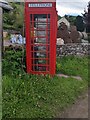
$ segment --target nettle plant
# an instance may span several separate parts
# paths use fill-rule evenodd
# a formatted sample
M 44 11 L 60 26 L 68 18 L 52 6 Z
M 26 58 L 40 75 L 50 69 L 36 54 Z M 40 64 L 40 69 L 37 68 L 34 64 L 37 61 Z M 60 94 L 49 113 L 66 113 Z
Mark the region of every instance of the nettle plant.
M 24 71 L 25 71 L 26 68 L 25 63 L 25 53 L 26 52 L 22 53 L 22 50 L 18 50 L 12 49 L 14 50 L 9 49 L 11 50 L 6 50 L 4 53 L 4 58 L 2 60 L 2 72 L 3 74 L 7 74 L 14 75 L 19 74 Z

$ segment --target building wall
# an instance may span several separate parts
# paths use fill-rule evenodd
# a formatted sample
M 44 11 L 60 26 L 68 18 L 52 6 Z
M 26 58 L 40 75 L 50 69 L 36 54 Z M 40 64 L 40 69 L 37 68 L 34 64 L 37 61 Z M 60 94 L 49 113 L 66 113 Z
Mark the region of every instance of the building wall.
M 60 22 L 61 24 L 62 22 L 66 24 L 69 30 L 70 28 L 70 24 L 66 18 L 64 17 L 62 17 L 58 22 L 58 28 L 60 26 Z

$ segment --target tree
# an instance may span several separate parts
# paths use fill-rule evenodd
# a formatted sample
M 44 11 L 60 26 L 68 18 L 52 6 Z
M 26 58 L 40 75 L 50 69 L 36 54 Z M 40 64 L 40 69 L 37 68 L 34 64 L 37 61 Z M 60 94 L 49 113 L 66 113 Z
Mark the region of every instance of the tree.
M 68 15 L 63 16 L 69 21 L 71 25 L 75 25 L 76 21 L 76 16 Z
M 58 14 L 58 20 L 62 19 L 61 18 L 60 14 L 59 16 Z
M 70 14 L 69 19 L 69 21 L 71 25 L 75 25 L 76 23 L 76 16 L 71 16 Z
M 76 23 L 77 31 L 83 32 L 85 28 L 84 24 L 83 19 L 82 17 L 78 15 L 76 18 Z
M 86 32 L 89 33 L 90 33 L 90 2 L 89 0 L 88 4 L 87 8 L 88 6 L 88 10 L 84 10 L 83 18 L 86 28 Z
M 4 25 L 4 29 L 11 29 L 19 31 L 21 31 L 22 27 L 23 29 L 24 17 L 24 4 L 16 3 L 12 2 L 14 3 L 11 3 L 12 7 L 13 7 L 13 11 L 12 11 L 8 13 L 4 12 L 4 17 L 3 15 L 4 22 L 3 27 Z

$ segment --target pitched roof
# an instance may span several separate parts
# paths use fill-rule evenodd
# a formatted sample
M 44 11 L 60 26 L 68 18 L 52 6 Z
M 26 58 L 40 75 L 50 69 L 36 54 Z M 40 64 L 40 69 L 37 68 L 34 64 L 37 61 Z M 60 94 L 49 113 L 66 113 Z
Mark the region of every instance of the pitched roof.
M 70 24 L 68 20 L 64 17 L 62 17 L 58 22 L 58 26 L 60 26 L 60 23 L 64 22 L 69 28 L 70 26 Z

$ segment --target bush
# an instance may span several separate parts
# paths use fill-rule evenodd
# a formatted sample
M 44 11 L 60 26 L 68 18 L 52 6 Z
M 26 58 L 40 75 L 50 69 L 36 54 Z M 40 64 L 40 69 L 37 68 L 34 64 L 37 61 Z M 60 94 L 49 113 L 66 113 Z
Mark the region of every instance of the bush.
M 2 70 L 3 76 L 5 74 L 14 75 L 18 75 L 23 72 L 24 72 L 26 68 L 25 61 L 25 50 L 23 54 L 22 49 L 17 50 L 19 49 L 15 50 L 15 49 L 12 50 L 10 49 L 4 52 L 4 57 L 2 61 L 3 64 L 2 65 L 3 69 Z

